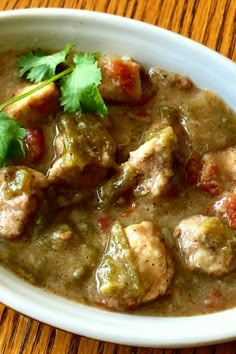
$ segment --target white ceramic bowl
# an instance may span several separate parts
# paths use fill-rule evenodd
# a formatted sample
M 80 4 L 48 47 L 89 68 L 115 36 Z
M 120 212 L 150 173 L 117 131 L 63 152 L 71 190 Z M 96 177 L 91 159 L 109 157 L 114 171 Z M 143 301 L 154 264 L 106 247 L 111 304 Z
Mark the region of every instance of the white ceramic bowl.
M 0 13 L 0 45 L 1 51 L 14 48 L 18 49 L 35 47 L 61 49 L 68 43 L 75 43 L 80 50 L 91 51 L 101 51 L 106 53 L 119 54 L 131 56 L 145 65 L 154 65 L 189 75 L 199 87 L 206 87 L 213 90 L 223 97 L 232 108 L 236 111 L 236 65 L 232 62 L 216 53 L 190 40 L 165 30 L 146 24 L 115 16 L 76 10 L 50 9 L 34 9 L 5 12 Z M 190 317 L 168 318 L 130 315 L 113 313 L 75 303 L 47 293 L 20 280 L 5 270 L 0 268 L 0 301 L 20 312 L 46 323 L 71 332 L 107 341 L 131 345 L 155 347 L 179 347 L 213 343 L 234 339 L 236 335 L 235 319 L 236 315 L 236 309 L 228 310 L 214 314 Z

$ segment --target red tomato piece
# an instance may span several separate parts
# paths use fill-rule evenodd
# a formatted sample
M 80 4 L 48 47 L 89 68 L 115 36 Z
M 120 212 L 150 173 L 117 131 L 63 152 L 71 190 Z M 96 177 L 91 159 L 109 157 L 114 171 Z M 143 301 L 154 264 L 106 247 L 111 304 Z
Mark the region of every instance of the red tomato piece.
M 201 190 L 206 192 L 212 195 L 215 195 L 219 193 L 220 188 L 220 184 L 218 178 L 218 174 L 219 170 L 217 165 L 214 163 L 213 163 L 206 168 L 208 169 L 204 169 L 204 167 L 201 174 L 200 182 L 199 180 L 198 186 Z
M 126 63 L 121 60 L 115 60 L 114 62 L 113 60 L 110 70 L 111 76 L 118 82 L 123 91 L 124 91 L 130 96 L 132 96 L 136 84 L 135 75 L 133 71 L 132 70 L 132 66 Z M 135 71 L 136 73 L 136 69 L 134 69 Z
M 44 134 L 41 128 L 29 128 L 28 130 L 27 128 L 27 133 L 24 140 L 26 148 L 26 159 L 31 163 L 37 163 L 41 161 L 44 156 L 45 150 Z
M 98 225 L 103 231 L 110 227 L 111 222 L 110 221 L 108 217 L 100 217 L 97 222 Z
M 226 220 L 228 224 L 232 229 L 236 229 L 236 194 L 232 193 L 227 193 L 222 197 L 214 203 L 210 209 L 210 212 Z

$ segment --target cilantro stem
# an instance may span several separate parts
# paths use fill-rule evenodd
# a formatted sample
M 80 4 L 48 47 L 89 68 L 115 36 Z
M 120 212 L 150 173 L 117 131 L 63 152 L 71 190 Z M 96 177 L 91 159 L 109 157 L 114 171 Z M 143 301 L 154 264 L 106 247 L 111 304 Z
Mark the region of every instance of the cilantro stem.
M 58 74 L 55 75 L 51 78 L 43 82 L 32 89 L 26 92 L 21 95 L 15 97 L 7 101 L 0 105 L 0 112 L 8 106 L 20 100 L 29 96 L 34 93 L 43 88 L 49 84 L 69 74 L 73 71 L 73 67 L 72 66 L 63 71 Z

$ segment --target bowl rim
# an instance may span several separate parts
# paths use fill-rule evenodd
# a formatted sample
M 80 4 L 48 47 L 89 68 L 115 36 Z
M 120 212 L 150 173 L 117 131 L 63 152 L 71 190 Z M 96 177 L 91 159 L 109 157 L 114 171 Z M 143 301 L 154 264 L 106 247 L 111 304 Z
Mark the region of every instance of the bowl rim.
M 12 308 L 35 319 L 61 329 L 74 333 L 97 339 L 120 344 L 151 347 L 186 347 L 196 345 L 204 345 L 236 339 L 236 329 L 234 323 L 236 308 L 211 314 L 187 317 L 157 317 L 122 314 L 99 309 L 76 303 L 46 292 L 25 282 L 1 267 L 0 274 L 0 301 Z M 31 8 L 5 11 L 0 12 L 0 22 L 15 19 L 27 19 L 31 21 L 35 18 L 44 17 L 65 18 L 69 19 L 73 17 L 79 20 L 91 22 L 95 20 L 100 24 L 105 22 L 107 26 L 115 25 L 120 28 L 125 26 L 134 31 L 138 29 L 139 34 L 143 31 L 152 34 L 158 34 L 165 39 L 178 40 L 184 46 L 197 52 L 201 52 L 203 56 L 211 56 L 220 65 L 226 66 L 228 71 L 236 77 L 236 66 L 232 61 L 197 42 L 165 29 L 143 22 L 106 13 L 74 9 L 52 8 Z

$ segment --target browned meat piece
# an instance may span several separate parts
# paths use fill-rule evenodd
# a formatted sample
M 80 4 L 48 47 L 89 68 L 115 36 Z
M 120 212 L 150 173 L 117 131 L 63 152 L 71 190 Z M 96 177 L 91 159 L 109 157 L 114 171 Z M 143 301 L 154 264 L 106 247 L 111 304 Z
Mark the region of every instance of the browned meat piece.
M 152 81 L 160 87 L 163 86 L 161 87 L 175 88 L 179 90 L 184 91 L 187 93 L 196 93 L 197 89 L 189 77 L 174 72 L 161 69 L 157 67 L 153 67 L 149 69 L 149 74 L 151 78 Z
M 139 224 L 131 225 L 123 229 L 118 222 L 113 225 L 110 238 L 104 255 L 96 274 L 98 289 L 102 300 L 100 300 L 105 306 L 118 309 L 121 308 L 130 308 L 137 307 L 139 304 L 147 302 L 165 294 L 170 284 L 173 274 L 173 266 L 159 233 L 151 222 L 143 222 Z
M 149 194 L 153 197 L 158 197 L 167 187 L 170 177 L 173 176 L 172 165 L 172 157 L 173 153 L 176 148 L 176 137 L 171 127 L 167 127 L 156 133 L 156 136 L 140 146 L 137 150 L 130 152 L 130 156 L 129 160 L 121 165 L 117 175 L 116 175 L 109 180 L 99 189 L 98 193 L 100 202 L 105 204 L 109 202 L 117 200 L 127 189 L 134 188 L 135 195 L 144 195 Z
M 37 207 L 37 202 L 42 195 L 42 190 L 47 187 L 46 177 L 42 174 L 29 168 L 23 166 L 17 167 L 13 167 L 2 168 L 0 171 L 0 237 L 12 239 L 15 238 L 20 237 L 22 233 L 27 225 L 29 217 L 34 213 Z
M 172 279 L 174 271 L 172 262 L 161 239 L 161 235 L 154 227 L 153 223 L 145 221 L 139 224 L 131 225 L 125 228 L 125 231 L 131 248 L 134 254 L 137 266 L 145 291 L 140 302 L 145 302 L 150 301 L 166 293 Z
M 47 122 L 49 116 L 55 113 L 59 108 L 59 100 L 60 94 L 55 84 L 51 83 L 38 91 L 23 99 L 14 103 L 5 109 L 5 112 L 16 120 L 22 122 L 26 126 L 33 126 L 37 123 Z M 17 92 L 16 96 L 23 94 L 38 86 L 38 85 L 29 85 L 22 89 Z
M 140 71 L 140 65 L 132 60 L 127 58 L 122 58 L 114 56 L 103 56 L 98 60 L 98 64 L 101 70 L 102 74 L 102 81 L 99 89 L 103 98 L 108 101 L 119 102 L 123 103 L 136 102 L 141 98 L 142 90 L 141 86 Z
M 161 130 L 157 135 L 157 136 L 151 139 L 142 145 L 136 150 L 130 153 L 130 157 L 128 161 L 131 167 L 137 171 L 140 176 L 138 179 L 138 183 L 135 189 L 136 194 L 145 195 L 149 193 L 154 197 L 156 197 L 162 193 L 165 189 L 171 176 L 173 176 L 172 163 L 172 156 L 176 146 L 176 137 L 171 127 L 168 127 Z
M 231 191 L 235 188 L 236 182 L 236 147 L 231 147 L 222 151 L 212 152 L 206 153 L 203 158 L 203 167 L 200 175 L 200 179 L 198 184 L 201 189 L 213 195 L 216 195 L 225 191 Z
M 175 234 L 180 252 L 180 256 L 183 257 L 187 267 L 191 270 L 198 270 L 214 276 L 219 276 L 228 273 L 236 268 L 236 239 L 232 230 L 222 223 L 218 217 L 197 215 L 182 220 L 176 228 Z
M 78 187 L 91 188 L 95 187 L 104 179 L 107 174 L 107 169 L 93 165 L 87 166 L 86 165 L 82 172 L 77 168 L 72 167 L 68 168 L 64 165 L 62 157 L 55 162 L 50 170 L 49 169 L 48 182 L 51 184 L 56 184 L 60 183 L 65 184 L 72 184 Z

